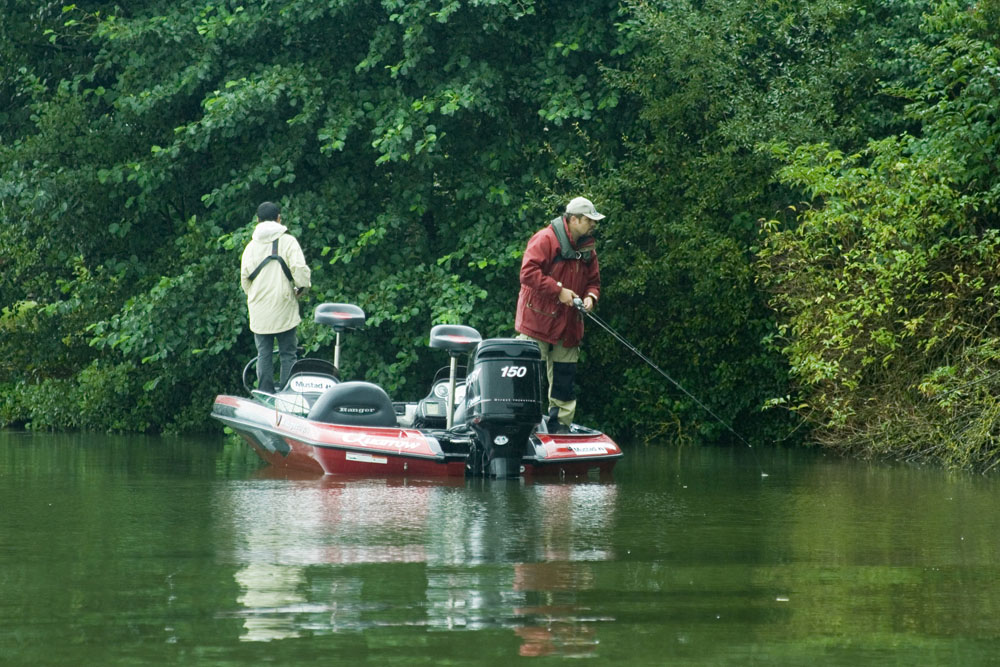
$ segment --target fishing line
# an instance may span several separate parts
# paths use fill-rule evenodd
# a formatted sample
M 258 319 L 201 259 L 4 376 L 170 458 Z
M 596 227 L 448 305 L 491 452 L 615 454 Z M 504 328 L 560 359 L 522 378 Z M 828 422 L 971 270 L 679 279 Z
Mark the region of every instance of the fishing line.
M 757 457 L 753 446 L 727 423 L 696 397 L 687 390 L 645 355 L 631 344 L 621 335 L 595 314 L 586 310 L 583 305 L 583 301 L 579 298 L 574 298 L 573 302 L 574 306 L 597 324 L 618 341 L 644 361 L 651 367 L 658 372 L 709 414 L 749 448 L 760 471 L 762 477 L 769 477 L 763 469 Z

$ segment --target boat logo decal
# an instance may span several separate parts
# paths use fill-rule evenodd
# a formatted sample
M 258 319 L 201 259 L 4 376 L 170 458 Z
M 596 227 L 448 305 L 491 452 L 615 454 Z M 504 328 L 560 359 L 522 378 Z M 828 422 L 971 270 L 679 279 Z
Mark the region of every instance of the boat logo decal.
M 575 454 L 582 455 L 605 454 L 609 454 L 607 447 L 593 444 L 589 445 L 584 445 L 570 444 L 569 447 Z
M 308 376 L 304 377 L 296 377 L 291 380 L 290 388 L 294 391 L 299 393 L 322 392 L 330 388 L 334 387 L 337 383 L 332 379 L 314 376 Z
M 376 413 L 377 408 L 369 406 L 336 406 L 335 411 L 342 413 L 355 414 L 364 415 Z
M 406 438 L 394 437 L 375 436 L 365 433 L 346 433 L 342 435 L 342 444 L 352 444 L 389 449 L 404 449 L 411 450 L 418 449 L 426 444 L 423 438 L 411 438 L 406 434 Z
M 299 420 L 292 418 L 283 420 L 284 422 L 283 429 L 290 433 L 308 437 L 312 435 L 313 429 L 308 424 L 304 424 Z M 275 426 L 279 426 L 279 420 L 276 419 Z

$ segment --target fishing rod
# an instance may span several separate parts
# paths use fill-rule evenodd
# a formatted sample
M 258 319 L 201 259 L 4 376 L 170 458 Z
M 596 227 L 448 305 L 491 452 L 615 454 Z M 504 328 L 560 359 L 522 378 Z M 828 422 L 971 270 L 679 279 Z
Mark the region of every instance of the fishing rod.
M 613 337 L 664 377 L 710 415 L 749 448 L 761 472 L 762 477 L 769 476 L 763 470 L 757 457 L 753 446 L 720 417 L 716 415 L 713 411 L 657 365 L 599 317 L 585 308 L 582 299 L 576 296 L 573 300 L 573 306 L 583 313 Z

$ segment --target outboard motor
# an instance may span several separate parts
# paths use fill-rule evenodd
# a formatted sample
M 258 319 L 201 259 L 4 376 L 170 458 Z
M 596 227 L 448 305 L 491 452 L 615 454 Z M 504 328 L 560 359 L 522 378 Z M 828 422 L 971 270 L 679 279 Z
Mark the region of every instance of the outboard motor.
M 533 428 L 540 422 L 543 413 L 542 390 L 542 368 L 540 351 L 535 341 L 507 338 L 482 340 L 474 353 L 466 379 L 465 422 L 476 434 L 475 443 L 468 459 L 472 474 L 482 474 L 497 477 L 515 477 L 521 474 L 522 458 L 526 451 Z

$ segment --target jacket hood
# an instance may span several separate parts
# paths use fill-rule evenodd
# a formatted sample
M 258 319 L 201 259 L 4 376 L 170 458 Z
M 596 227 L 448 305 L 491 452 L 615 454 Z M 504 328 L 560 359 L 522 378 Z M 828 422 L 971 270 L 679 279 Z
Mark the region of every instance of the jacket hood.
M 263 243 L 271 243 L 287 231 L 285 226 L 275 221 L 265 221 L 257 224 L 252 235 L 252 240 Z

